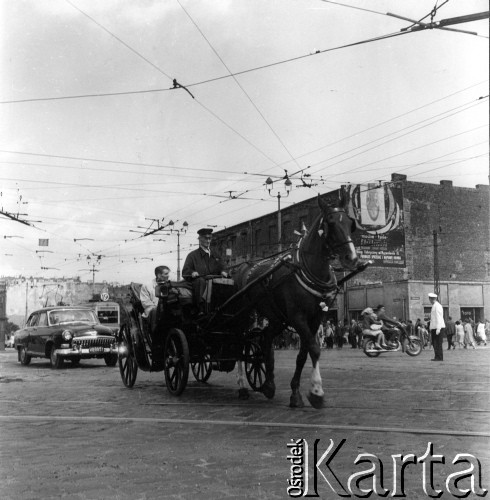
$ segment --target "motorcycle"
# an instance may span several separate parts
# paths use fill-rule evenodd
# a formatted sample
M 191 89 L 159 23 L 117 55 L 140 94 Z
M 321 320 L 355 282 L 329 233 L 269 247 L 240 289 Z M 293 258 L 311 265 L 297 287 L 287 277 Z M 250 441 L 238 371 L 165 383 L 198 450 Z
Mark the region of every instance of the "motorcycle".
M 375 344 L 376 341 L 374 336 L 364 335 L 363 340 L 363 352 L 369 357 L 377 357 L 383 353 L 390 353 L 397 352 L 401 350 L 410 356 L 416 356 L 420 354 L 423 348 L 421 340 L 417 336 L 409 335 L 405 328 L 401 325 L 396 328 L 384 331 L 386 342 L 386 348 L 376 349 Z

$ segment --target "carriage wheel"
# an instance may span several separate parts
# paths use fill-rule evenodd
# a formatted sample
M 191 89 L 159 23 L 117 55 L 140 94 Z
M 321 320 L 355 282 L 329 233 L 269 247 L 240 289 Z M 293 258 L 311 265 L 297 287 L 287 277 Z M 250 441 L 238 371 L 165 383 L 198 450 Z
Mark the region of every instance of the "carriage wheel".
M 174 328 L 169 330 L 165 343 L 165 351 L 164 358 L 165 366 L 164 370 L 167 389 L 173 396 L 179 396 L 186 387 L 189 373 L 189 352 L 187 340 L 183 332 L 178 329 Z
M 205 354 L 197 361 L 191 362 L 191 366 L 192 372 L 196 380 L 203 383 L 207 381 L 211 375 L 212 369 L 211 358 L 209 354 Z
M 128 388 L 132 388 L 134 385 L 136 380 L 138 369 L 131 340 L 131 337 L 128 324 L 122 326 L 118 335 L 118 358 L 117 358 L 120 374 L 124 385 Z
M 257 392 L 261 391 L 266 379 L 265 361 L 263 351 L 259 344 L 255 342 L 247 342 L 245 346 L 245 369 L 247 381 L 252 389 Z

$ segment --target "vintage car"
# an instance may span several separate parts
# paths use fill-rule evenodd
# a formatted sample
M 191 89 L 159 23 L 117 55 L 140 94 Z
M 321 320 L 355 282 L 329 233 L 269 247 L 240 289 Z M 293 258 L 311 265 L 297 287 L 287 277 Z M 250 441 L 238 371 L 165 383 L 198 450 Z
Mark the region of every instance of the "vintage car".
M 94 311 L 90 307 L 70 306 L 55 306 L 41 309 L 31 313 L 25 327 L 15 333 L 15 347 L 18 352 L 18 359 L 21 364 L 28 365 L 33 357 L 42 357 L 49 358 L 52 368 L 57 369 L 62 367 L 65 360 L 70 360 L 73 366 L 79 365 L 81 359 L 92 358 L 103 358 L 108 366 L 114 366 L 117 362 L 117 349 L 115 333 L 108 327 L 101 325 Z

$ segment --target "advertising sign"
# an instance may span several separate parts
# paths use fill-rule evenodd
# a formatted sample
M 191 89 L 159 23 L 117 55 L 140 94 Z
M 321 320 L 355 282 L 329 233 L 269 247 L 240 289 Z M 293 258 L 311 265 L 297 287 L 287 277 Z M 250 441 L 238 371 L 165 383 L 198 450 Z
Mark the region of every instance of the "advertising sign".
M 365 184 L 367 185 L 349 185 L 346 189 L 349 215 L 356 220 L 356 230 L 352 236 L 359 257 L 363 260 L 372 260 L 377 267 L 406 267 L 405 250 L 405 239 L 403 209 L 403 200 L 402 187 L 397 185 Z

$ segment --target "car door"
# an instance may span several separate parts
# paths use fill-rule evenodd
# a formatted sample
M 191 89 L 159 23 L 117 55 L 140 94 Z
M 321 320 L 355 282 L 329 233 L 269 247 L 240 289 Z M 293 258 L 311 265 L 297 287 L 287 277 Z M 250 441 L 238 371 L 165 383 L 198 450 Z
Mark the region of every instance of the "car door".
M 39 313 L 35 312 L 37 313 L 32 313 L 26 325 L 25 332 L 22 337 L 22 342 L 26 347 L 27 351 L 30 353 L 36 353 L 36 349 L 35 342 L 36 338 L 35 334 L 37 330 L 37 325 L 39 321 Z
M 42 356 L 45 355 L 45 348 L 47 340 L 51 334 L 51 329 L 48 325 L 47 311 L 41 311 L 38 316 L 38 320 L 35 329 L 33 329 L 33 333 L 31 334 L 33 338 L 33 346 L 35 346 L 35 352 Z

